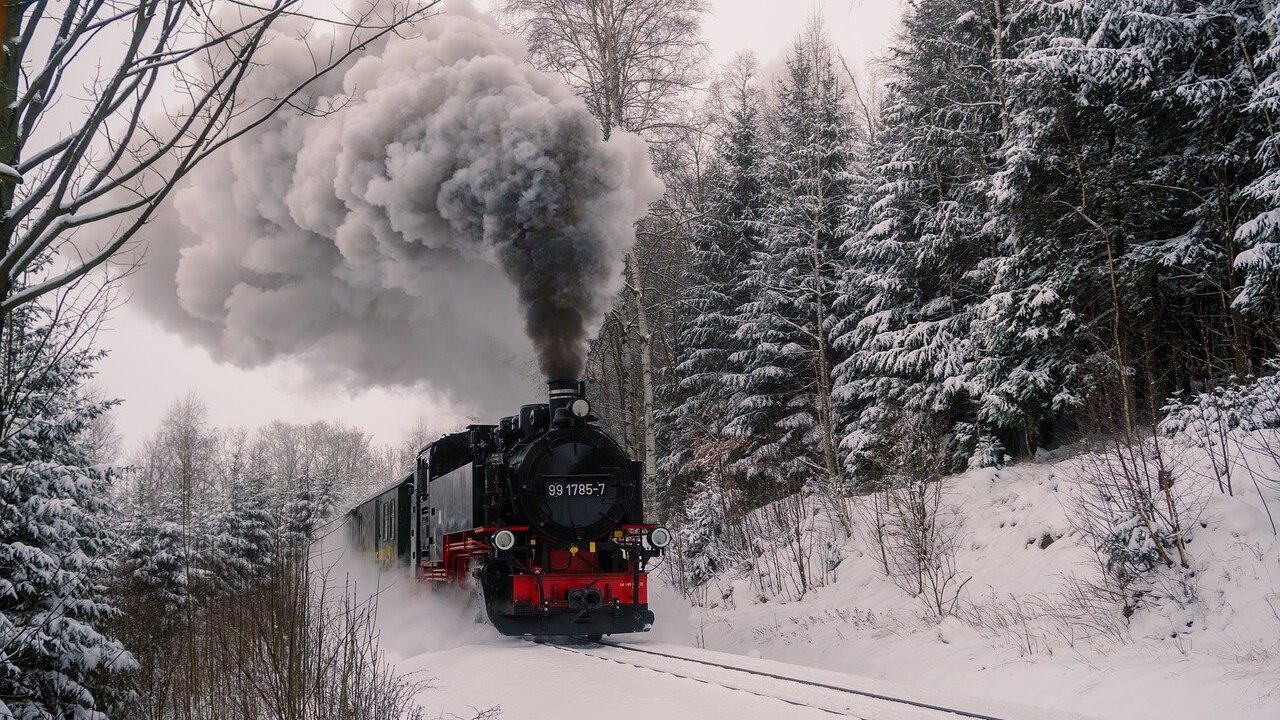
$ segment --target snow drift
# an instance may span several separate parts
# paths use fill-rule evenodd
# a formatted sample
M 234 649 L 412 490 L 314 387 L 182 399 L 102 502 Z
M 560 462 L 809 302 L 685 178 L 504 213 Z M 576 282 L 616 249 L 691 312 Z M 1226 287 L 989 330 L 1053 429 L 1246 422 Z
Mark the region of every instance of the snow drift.
M 173 195 L 171 210 L 156 222 L 146 265 L 132 280 L 136 300 L 168 327 L 209 349 L 217 358 L 247 367 L 290 356 L 323 373 L 337 372 L 357 385 L 405 385 L 424 382 L 483 411 L 507 404 L 532 355 L 547 377 L 579 377 L 587 346 L 620 283 L 625 253 L 634 241 L 634 224 L 661 191 L 642 140 L 617 132 L 607 141 L 583 103 L 556 79 L 529 67 L 522 41 L 502 34 L 491 19 L 460 0 L 422 22 L 418 34 L 378 42 L 315 86 L 303 112 L 283 112 L 198 168 Z M 299 27 L 281 27 L 263 52 L 264 69 L 246 82 L 245 104 L 284 93 L 314 72 L 312 58 L 346 42 Z

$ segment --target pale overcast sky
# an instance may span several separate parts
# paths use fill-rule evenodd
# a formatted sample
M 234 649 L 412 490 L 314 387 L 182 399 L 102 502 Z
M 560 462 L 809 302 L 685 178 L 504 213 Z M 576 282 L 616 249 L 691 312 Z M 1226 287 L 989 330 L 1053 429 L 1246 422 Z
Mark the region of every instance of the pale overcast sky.
M 174 399 L 193 389 L 207 401 L 214 424 L 255 427 L 274 419 L 302 422 L 320 419 L 343 421 L 363 428 L 381 442 L 397 442 L 422 417 L 441 432 L 465 420 L 424 392 L 399 389 L 356 391 L 334 386 L 316 387 L 298 367 L 286 362 L 250 371 L 214 362 L 203 349 L 187 346 L 126 305 L 117 311 L 100 339 L 110 354 L 101 364 L 98 385 L 109 396 L 124 400 L 116 415 L 128 451 L 155 428 L 161 414 Z M 821 12 L 837 45 L 852 63 L 861 63 L 883 51 L 895 28 L 903 0 L 831 0 L 810 2 L 769 0 L 711 0 L 712 10 L 704 28 L 717 65 L 743 50 L 753 50 L 763 65 L 771 65 L 783 55 L 812 12 Z M 527 399 L 515 398 L 513 407 Z

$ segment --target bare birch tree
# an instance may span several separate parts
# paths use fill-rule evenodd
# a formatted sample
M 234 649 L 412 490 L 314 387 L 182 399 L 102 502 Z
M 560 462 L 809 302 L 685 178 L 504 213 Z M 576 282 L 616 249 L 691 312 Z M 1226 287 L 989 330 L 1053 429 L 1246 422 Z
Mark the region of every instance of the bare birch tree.
M 17 307 L 73 283 L 106 264 L 133 240 L 179 181 L 211 155 L 281 111 L 316 113 L 333 109 L 309 106 L 308 87 L 371 44 L 423 17 L 439 0 L 373 2 L 359 11 L 326 18 L 305 13 L 300 0 L 23 0 L 9 4 L 3 19 L 3 53 L 0 57 L 0 165 L 12 168 L 10 182 L 0 182 L 0 323 Z M 271 71 L 257 58 L 274 37 L 284 34 L 310 34 L 328 29 L 337 31 L 327 51 L 312 56 L 313 70 L 304 80 L 261 101 L 237 103 L 237 90 L 255 73 Z M 94 225 L 94 243 L 74 242 L 78 233 Z

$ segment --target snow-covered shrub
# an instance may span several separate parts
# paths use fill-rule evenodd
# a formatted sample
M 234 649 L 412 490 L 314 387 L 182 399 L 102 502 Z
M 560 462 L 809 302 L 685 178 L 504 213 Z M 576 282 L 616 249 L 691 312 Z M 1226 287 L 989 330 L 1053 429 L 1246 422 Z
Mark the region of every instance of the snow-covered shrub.
M 967 468 L 972 469 L 993 467 L 1000 468 L 1008 460 L 1008 456 L 1003 445 L 998 438 L 991 435 L 981 435 L 977 439 L 972 452 L 967 460 Z
M 385 658 L 378 642 L 377 595 L 358 594 L 351 578 L 332 566 L 333 560 L 311 546 L 301 555 L 285 549 L 273 557 L 267 578 L 250 591 L 208 604 L 209 623 L 202 623 L 193 642 L 201 656 L 201 669 L 216 678 L 198 716 L 210 720 L 222 718 L 221 703 L 233 700 L 246 717 L 271 717 L 278 702 L 292 709 L 285 717 L 363 720 L 420 720 L 424 715 L 415 698 L 428 683 L 416 674 L 401 675 Z M 475 718 L 493 718 L 495 713 L 476 711 Z
M 697 604 L 784 601 L 798 601 L 812 590 L 834 582 L 842 559 L 847 535 L 828 507 L 829 498 L 815 492 L 799 492 L 740 515 L 732 515 L 717 527 L 714 513 L 696 515 L 690 527 L 682 529 L 679 544 L 690 543 L 680 550 L 688 578 L 700 580 L 684 588 L 688 598 Z M 750 589 L 751 597 L 732 597 L 733 585 L 744 580 Z M 713 495 L 699 496 L 709 502 Z
M 130 678 L 138 696 L 121 717 L 161 720 L 180 717 L 196 720 L 221 720 L 233 706 L 237 718 L 346 718 L 352 720 L 417 720 L 423 716 L 414 698 L 425 687 L 418 677 L 399 675 L 381 654 L 376 635 L 377 594 L 357 597 L 354 587 L 329 569 L 334 557 L 280 545 L 265 559 L 265 574 L 239 592 L 185 597 L 179 613 L 166 608 L 141 606 L 146 595 L 136 595 L 121 626 L 141 662 Z
M 1013 647 L 1021 657 L 1044 655 L 1051 656 L 1062 646 L 1077 650 L 1086 649 L 1100 651 L 1133 641 L 1126 623 L 1108 600 L 1107 594 L 1091 583 L 1073 577 L 1067 579 L 1058 589 L 1021 596 L 1008 593 L 1000 594 L 992 587 L 985 596 L 974 598 L 961 607 L 957 616 L 971 627 L 976 628 L 994 647 Z
M 761 598 L 791 601 L 804 597 L 811 589 L 824 586 L 833 581 L 838 560 L 830 555 L 832 545 L 828 540 L 839 533 L 838 525 L 828 513 L 822 510 L 818 495 L 813 493 L 797 493 L 749 514 L 746 519 L 746 531 L 752 540 L 757 554 L 753 563 L 752 587 Z
M 1231 495 L 1235 493 L 1233 481 L 1236 469 L 1243 466 L 1254 481 L 1275 482 L 1280 465 L 1280 360 L 1272 360 L 1265 365 L 1270 374 L 1242 382 L 1232 381 L 1188 398 L 1172 401 L 1166 405 L 1159 429 L 1163 435 L 1188 443 L 1204 452 L 1219 492 Z M 1258 467 L 1248 459 L 1249 454 L 1255 456 L 1271 467 Z
M 923 414 L 903 417 L 894 428 L 895 439 L 891 457 L 884 465 L 890 470 L 883 482 L 883 503 L 884 507 L 881 554 L 891 579 L 902 589 L 923 600 L 928 611 L 940 618 L 953 613 L 967 578 L 956 565 L 956 554 L 961 538 L 961 524 L 955 509 L 948 504 L 945 494 L 945 451 L 947 440 L 940 431 L 935 419 Z
M 1156 509 L 1152 498 L 1144 493 L 1138 493 L 1136 509 L 1125 508 L 1129 517 L 1123 517 L 1123 513 L 1117 516 L 1117 520 L 1098 536 L 1099 551 L 1103 559 L 1104 568 L 1115 574 L 1139 574 L 1149 572 L 1160 564 L 1162 555 L 1167 555 L 1174 547 L 1175 542 L 1170 531 L 1165 527 L 1154 528 L 1142 518 L 1153 515 Z
M 1176 602 L 1191 596 L 1188 543 L 1205 502 L 1206 486 L 1183 472 L 1183 448 L 1155 437 L 1143 438 L 1126 435 L 1117 435 L 1073 461 L 1072 483 L 1068 486 L 1066 507 L 1069 521 L 1083 535 L 1098 562 L 1107 591 L 1118 601 L 1126 618 L 1135 613 L 1148 595 L 1173 596 Z
M 1197 443 L 1206 442 L 1208 428 L 1222 428 L 1228 431 L 1252 431 L 1280 428 L 1280 360 L 1272 360 L 1265 365 L 1270 374 L 1246 381 L 1232 381 L 1184 399 L 1171 401 L 1164 408 L 1164 416 L 1159 425 L 1160 432 L 1171 437 L 1180 436 Z

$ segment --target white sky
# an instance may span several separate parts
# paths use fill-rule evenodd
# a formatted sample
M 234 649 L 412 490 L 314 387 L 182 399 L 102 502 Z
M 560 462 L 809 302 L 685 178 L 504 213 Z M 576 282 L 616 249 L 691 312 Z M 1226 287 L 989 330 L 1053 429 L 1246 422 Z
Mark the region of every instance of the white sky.
M 194 389 L 207 401 L 214 424 L 255 427 L 275 419 L 299 422 L 336 419 L 363 428 L 381 442 L 396 442 L 422 418 L 441 433 L 464 420 L 423 392 L 403 389 L 352 390 L 335 386 L 316 387 L 298 367 L 286 362 L 250 371 L 214 362 L 204 350 L 183 344 L 127 305 L 116 311 L 107 330 L 98 338 L 110 354 L 100 365 L 97 383 L 107 396 L 125 401 L 117 410 L 117 421 L 128 451 L 155 428 L 164 410 L 177 398 Z M 712 11 L 703 27 L 717 65 L 741 51 L 751 49 L 765 67 L 772 64 L 784 54 L 812 12 L 822 12 L 831 36 L 851 63 L 861 63 L 881 52 L 890 40 L 903 0 L 711 0 Z

